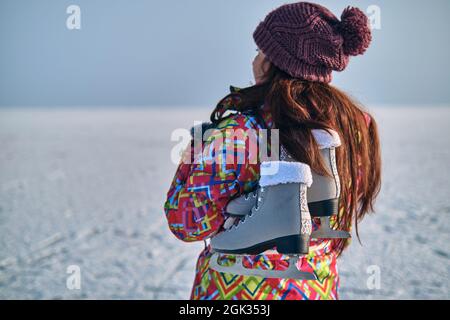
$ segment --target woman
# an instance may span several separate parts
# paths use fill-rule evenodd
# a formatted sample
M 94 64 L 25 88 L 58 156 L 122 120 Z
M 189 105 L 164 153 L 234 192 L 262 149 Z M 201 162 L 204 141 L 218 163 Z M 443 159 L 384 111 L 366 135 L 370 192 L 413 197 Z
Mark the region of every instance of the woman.
M 342 14 L 340 21 L 327 9 L 315 4 L 302 2 L 284 5 L 271 12 L 254 32 L 254 39 L 258 47 L 258 53 L 253 63 L 256 85 L 243 89 L 231 88 L 231 93 L 219 102 L 211 116 L 213 132 L 206 140 L 202 152 L 207 155 L 210 150 L 215 150 L 215 162 L 207 161 L 207 157 L 184 158 L 178 168 L 167 196 L 165 210 L 171 231 L 180 239 L 187 242 L 206 240 L 222 230 L 226 215 L 226 207 L 230 200 L 253 191 L 258 185 L 260 163 L 229 161 L 220 156 L 228 149 L 233 150 L 235 155 L 250 158 L 246 130 L 279 129 L 280 143 L 295 160 L 309 165 L 316 172 L 324 172 L 317 145 L 311 134 L 312 129 L 335 130 L 341 138 L 343 144 L 337 150 L 338 171 L 341 178 L 341 195 L 339 215 L 333 222 L 335 229 L 350 231 L 352 224 L 356 226 L 367 213 L 373 210 L 373 204 L 380 187 L 380 155 L 378 135 L 374 119 L 344 93 L 329 84 L 332 78 L 332 71 L 343 71 L 347 65 L 351 56 L 363 54 L 370 44 L 371 35 L 367 17 L 357 8 L 346 8 Z M 339 282 L 336 260 L 350 242 L 343 239 L 322 239 L 311 241 L 309 254 L 299 260 L 301 269 L 313 271 L 318 280 L 279 279 L 236 275 L 216 272 L 208 267 L 212 249 L 205 243 L 205 248 L 198 259 L 191 299 L 337 299 Z M 246 267 L 280 269 L 286 268 L 287 257 L 280 253 L 265 253 L 245 259 Z M 226 139 L 229 129 L 242 129 L 243 134 L 236 139 Z M 193 150 L 193 142 L 187 154 Z

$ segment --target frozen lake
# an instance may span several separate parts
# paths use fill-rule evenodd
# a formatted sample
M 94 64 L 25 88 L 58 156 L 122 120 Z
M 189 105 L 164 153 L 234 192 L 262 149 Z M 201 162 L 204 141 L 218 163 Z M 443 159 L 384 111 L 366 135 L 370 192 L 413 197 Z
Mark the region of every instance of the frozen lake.
M 210 111 L 202 109 L 140 109 L 126 111 L 117 109 L 75 110 L 0 110 L 0 298 L 70 299 L 74 298 L 185 299 L 189 297 L 197 255 L 202 247 L 202 243 L 187 244 L 175 239 L 168 230 L 162 206 L 176 166 L 170 159 L 170 151 L 175 142 L 170 142 L 170 134 L 176 128 L 189 128 L 195 120 L 206 120 Z M 340 262 L 341 280 L 340 297 L 344 299 L 384 299 L 401 298 L 450 299 L 450 241 L 450 108 L 378 108 L 373 110 L 381 129 L 384 164 L 383 187 L 375 215 L 367 217 L 360 227 L 363 247 L 355 240 Z M 69 290 L 66 286 L 67 268 L 73 264 L 81 269 L 81 290 Z M 367 282 L 373 268 L 380 271 L 380 289 L 369 289 Z

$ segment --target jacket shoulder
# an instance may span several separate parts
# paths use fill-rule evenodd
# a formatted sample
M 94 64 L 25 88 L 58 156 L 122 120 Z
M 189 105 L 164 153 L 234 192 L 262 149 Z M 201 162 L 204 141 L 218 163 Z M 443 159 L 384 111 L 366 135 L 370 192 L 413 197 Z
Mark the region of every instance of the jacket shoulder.
M 224 119 L 218 124 L 217 129 L 221 130 L 222 129 L 228 129 L 232 128 L 239 129 L 259 129 L 263 127 L 258 120 L 258 117 L 252 112 L 240 112 L 232 115 Z

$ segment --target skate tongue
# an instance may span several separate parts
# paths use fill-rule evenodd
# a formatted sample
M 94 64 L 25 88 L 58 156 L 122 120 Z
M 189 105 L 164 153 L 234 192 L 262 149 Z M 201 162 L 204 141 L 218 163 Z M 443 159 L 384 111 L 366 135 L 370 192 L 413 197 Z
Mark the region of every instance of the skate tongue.
M 243 215 L 235 220 L 233 224 L 233 226 L 237 226 L 240 223 L 244 223 L 247 218 L 252 216 L 253 215 L 253 211 L 254 209 L 258 210 L 259 208 L 259 204 L 261 201 L 262 193 L 264 192 L 264 188 L 263 187 L 259 187 L 256 191 L 252 192 L 256 197 L 257 199 L 255 204 L 252 208 L 249 214 L 245 215 Z

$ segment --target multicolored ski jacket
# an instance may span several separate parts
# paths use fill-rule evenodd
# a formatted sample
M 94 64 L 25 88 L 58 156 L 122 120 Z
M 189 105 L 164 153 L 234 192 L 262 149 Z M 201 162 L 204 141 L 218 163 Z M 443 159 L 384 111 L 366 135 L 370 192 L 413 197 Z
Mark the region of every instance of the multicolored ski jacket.
M 264 125 L 253 116 L 239 113 L 223 120 L 218 127 L 218 131 L 207 139 L 203 147 L 203 159 L 197 163 L 190 164 L 180 163 L 168 192 L 165 204 L 165 211 L 170 229 L 178 239 L 188 242 L 205 240 L 220 230 L 224 222 L 226 206 L 230 200 L 255 189 L 259 179 L 259 164 L 239 161 L 225 161 L 227 148 L 233 148 L 235 157 L 250 158 L 246 129 L 264 129 L 272 126 L 270 113 L 262 106 Z M 336 263 L 336 255 L 329 240 L 311 241 L 309 255 L 299 259 L 297 266 L 299 269 L 315 273 L 319 280 L 312 281 L 289 279 L 274 279 L 251 276 L 244 276 L 217 272 L 209 268 L 211 249 L 207 245 L 198 257 L 194 282 L 190 299 L 280 300 L 285 299 L 297 300 L 304 299 L 338 299 L 339 278 Z M 245 267 L 281 270 L 288 267 L 287 256 L 276 253 L 266 253 L 248 257 L 244 261 Z M 227 141 L 232 131 L 227 129 L 242 129 L 243 134 L 234 139 L 234 143 Z M 230 254 L 222 258 L 221 264 L 233 261 L 235 257 Z M 223 103 L 234 103 L 231 98 Z M 313 229 L 318 227 L 313 222 Z M 223 135 L 226 139 L 219 139 Z M 216 162 L 211 161 L 215 157 Z

